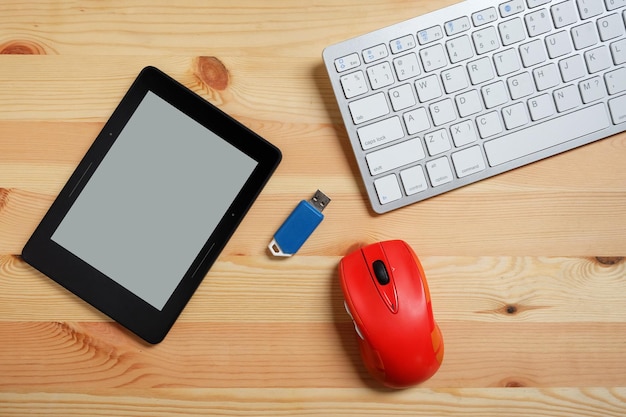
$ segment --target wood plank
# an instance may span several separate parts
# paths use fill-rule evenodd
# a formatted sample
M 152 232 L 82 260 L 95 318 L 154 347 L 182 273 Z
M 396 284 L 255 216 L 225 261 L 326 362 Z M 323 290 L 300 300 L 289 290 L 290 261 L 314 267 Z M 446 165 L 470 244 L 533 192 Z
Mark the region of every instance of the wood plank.
M 349 0 L 340 2 L 329 0 L 318 1 L 314 4 L 295 4 L 278 0 L 267 0 L 233 8 L 232 2 L 227 0 L 214 0 L 209 3 L 193 0 L 172 2 L 157 0 L 150 2 L 150 7 L 131 4 L 122 0 L 109 1 L 105 4 L 95 1 L 78 5 L 47 0 L 33 4 L 26 1 L 17 1 L 0 8 L 0 29 L 0 39 L 27 41 L 31 51 L 48 54 L 113 55 L 122 51 L 129 55 L 151 55 L 158 51 L 177 55 L 183 50 L 188 54 L 202 54 L 209 50 L 240 55 L 255 55 L 261 50 L 266 54 L 294 57 L 309 56 L 315 51 L 320 55 L 323 47 L 335 42 L 406 19 L 410 16 L 424 13 L 459 1 L 449 0 L 437 2 L 407 2 L 402 0 L 370 1 Z M 12 42 L 6 41 L 0 44 L 0 51 L 18 49 Z M 355 19 L 355 10 L 364 10 L 365 5 L 368 10 Z
M 418 388 L 397 392 L 364 388 L 338 389 L 326 388 L 288 388 L 262 389 L 220 388 L 198 389 L 159 388 L 155 389 L 115 389 L 81 390 L 75 393 L 58 390 L 47 390 L 41 393 L 29 392 L 10 392 L 0 393 L 0 413 L 7 416 L 35 415 L 71 417 L 115 414 L 120 417 L 161 416 L 280 416 L 353 416 L 374 415 L 428 417 L 438 416 L 451 417 L 462 415 L 477 415 L 483 417 L 527 417 L 531 415 L 546 417 L 621 417 L 626 414 L 626 388 L 593 388 L 437 389 Z
M 443 322 L 466 321 L 493 323 L 626 323 L 623 295 L 626 291 L 626 261 L 622 258 L 601 259 L 582 258 L 486 257 L 448 257 L 426 256 L 421 259 L 429 280 L 436 317 Z M 213 267 L 181 316 L 181 322 L 219 322 L 223 323 L 246 322 L 283 323 L 348 322 L 338 281 L 338 256 L 299 256 L 283 262 L 264 256 L 243 256 L 231 253 L 239 248 L 229 245 L 224 255 Z M 0 316 L 5 321 L 103 321 L 105 317 L 55 283 L 36 271 L 15 256 L 0 257 Z
M 147 345 L 112 323 L 62 322 L 0 322 L 0 334 L 12 336 L 0 345 L 0 387 L 2 391 L 53 389 L 60 386 L 65 390 L 108 388 L 212 387 L 235 388 L 341 388 L 377 386 L 362 365 L 352 323 L 269 323 L 240 321 L 235 323 L 177 323 L 164 342 L 156 346 Z M 492 323 L 447 321 L 441 323 L 446 352 L 443 365 L 434 377 L 421 385 L 428 388 L 545 387 L 618 387 L 626 385 L 626 323 Z

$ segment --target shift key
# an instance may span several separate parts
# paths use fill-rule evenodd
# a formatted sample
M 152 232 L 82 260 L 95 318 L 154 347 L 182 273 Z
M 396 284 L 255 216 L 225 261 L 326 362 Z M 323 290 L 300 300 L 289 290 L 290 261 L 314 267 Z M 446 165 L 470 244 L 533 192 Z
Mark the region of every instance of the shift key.
M 416 138 L 376 151 L 369 153 L 366 158 L 371 175 L 377 175 L 423 159 L 425 155 L 419 138 Z

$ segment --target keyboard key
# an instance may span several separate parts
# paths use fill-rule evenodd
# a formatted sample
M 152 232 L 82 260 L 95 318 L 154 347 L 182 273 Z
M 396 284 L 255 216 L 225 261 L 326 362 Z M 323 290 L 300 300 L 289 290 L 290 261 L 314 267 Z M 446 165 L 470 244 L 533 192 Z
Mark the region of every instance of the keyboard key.
M 364 98 L 353 101 L 348 105 L 351 113 L 354 124 L 360 124 L 391 113 L 384 94 L 381 92 Z
M 543 62 L 546 61 L 547 57 L 544 45 L 541 40 L 538 39 L 525 44 L 520 47 L 520 54 L 522 62 L 525 67 L 530 67 Z
M 505 18 L 510 16 L 521 12 L 525 10 L 525 8 L 523 0 L 509 0 L 499 5 L 499 9 L 501 17 Z
M 528 116 L 526 110 L 526 108 L 523 103 L 517 103 L 507 107 L 502 108 L 502 114 L 505 126 L 507 130 L 511 130 L 523 126 L 529 122 Z
M 548 32 L 552 29 L 552 23 L 550 14 L 544 9 L 542 9 L 531 13 L 527 14 L 524 18 L 528 32 L 530 37 L 534 37 Z
M 600 130 L 607 128 L 610 124 L 604 104 L 600 103 L 591 107 L 585 108 L 539 124 L 533 125 L 526 129 L 513 132 L 507 135 L 492 140 L 485 143 L 485 151 L 490 166 L 496 166 L 558 145 Z M 626 109 L 626 103 L 621 103 L 621 108 Z M 625 115 L 623 121 L 626 121 Z
M 394 59 L 393 63 L 396 73 L 398 80 L 403 81 L 420 75 L 421 72 L 420 69 L 417 56 L 415 53 L 410 53 Z
M 594 77 L 580 82 L 579 87 L 581 93 L 582 99 L 584 103 L 589 103 L 593 101 L 598 100 L 604 97 L 606 93 L 605 85 L 602 78 L 598 77 Z
M 357 133 L 363 150 L 367 150 L 399 139 L 405 136 L 398 117 L 391 117 L 391 118 L 383 120 L 361 128 L 357 130 Z
M 357 53 L 354 53 L 349 55 L 335 60 L 335 65 L 337 72 L 343 72 L 357 67 L 360 65 L 360 61 L 359 57 Z
M 561 31 L 554 34 L 546 36 L 545 40 L 549 57 L 551 58 L 555 58 L 566 55 L 572 52 L 572 48 L 569 33 L 566 31 Z
M 530 8 L 534 8 L 548 3 L 552 0 L 527 0 L 528 6 Z
M 601 46 L 596 48 L 588 50 L 584 53 L 585 61 L 587 65 L 588 72 L 591 74 L 607 69 L 611 66 L 612 62 L 609 50 L 606 46 Z
M 475 114 L 483 110 L 479 93 L 475 90 L 470 90 L 455 97 L 455 100 L 460 117 L 466 117 L 470 115 Z
M 395 111 L 399 111 L 413 106 L 416 104 L 416 101 L 412 86 L 409 84 L 403 84 L 403 85 L 389 90 L 389 94 L 392 106 Z
M 431 115 L 435 126 L 440 126 L 448 123 L 456 119 L 456 115 L 453 102 L 448 98 L 431 104 L 430 109 Z
M 450 141 L 447 129 L 441 129 L 424 135 L 424 140 L 430 156 L 434 156 L 442 153 L 447 151 L 451 149 Z
M 517 18 L 499 24 L 498 28 L 503 45 L 506 46 L 522 41 L 526 38 L 525 30 L 521 19 Z
M 498 134 L 503 131 L 502 125 L 497 111 L 493 111 L 495 112 L 488 113 L 478 117 L 476 120 L 477 125 L 480 136 L 484 139 Z
M 472 34 L 472 38 L 478 55 L 487 53 L 496 50 L 500 46 L 499 44 L 498 35 L 495 28 L 490 26 L 480 30 L 476 31 Z
M 390 42 L 390 46 L 392 54 L 397 54 L 414 48 L 416 47 L 416 43 L 413 35 L 410 34 L 394 40 Z
M 388 62 L 384 62 L 367 68 L 367 75 L 371 85 L 374 90 L 382 88 L 390 85 L 394 83 L 394 79 L 392 71 L 390 66 Z
M 422 147 L 420 139 L 416 138 L 373 152 L 366 155 L 366 158 L 371 175 L 376 175 L 382 173 L 419 161 L 425 157 L 424 151 Z
M 491 7 L 491 8 L 486 9 L 476 12 L 472 14 L 472 20 L 475 26 L 481 26 L 497 20 L 498 16 L 495 8 Z
M 426 109 L 422 107 L 413 110 L 408 112 L 403 115 L 408 134 L 411 135 L 430 129 L 431 126 Z
M 469 59 L 474 56 L 472 46 L 470 40 L 468 36 L 463 36 L 446 42 L 446 47 L 450 61 L 453 64 Z
M 558 112 L 564 112 L 580 106 L 582 103 L 579 91 L 574 85 L 569 85 L 565 87 L 555 90 L 553 94 L 556 106 Z
M 622 39 L 622 40 L 615 42 L 610 45 L 610 48 L 614 63 L 618 65 L 622 64 L 626 62 L 626 39 Z
M 535 91 L 534 85 L 531 77 L 529 73 L 525 72 L 511 77 L 507 79 L 507 84 L 512 99 L 515 100 L 533 94 Z
M 440 26 L 435 26 L 422 30 L 417 33 L 418 42 L 423 45 L 443 39 L 443 32 Z
M 608 101 L 610 113 L 611 113 L 613 124 L 620 124 L 626 122 L 626 96 L 622 96 L 617 98 Z
M 427 77 L 419 79 L 415 82 L 416 89 L 420 102 L 425 102 L 439 97 L 443 94 L 437 75 L 432 75 Z
M 557 86 L 560 82 L 560 75 L 558 70 L 555 64 L 550 63 L 550 64 L 535 68 L 533 71 L 533 75 L 538 92 Z
M 623 67 L 616 70 L 605 73 L 605 80 L 608 92 L 611 95 L 617 94 L 626 91 L 626 68 Z
M 626 0 L 605 0 L 605 4 L 606 8 L 610 11 L 626 6 Z
M 425 71 L 428 72 L 434 71 L 447 65 L 447 61 L 446 54 L 441 44 L 437 44 L 432 46 L 421 49 L 419 53 Z
M 587 22 L 587 23 L 577 26 L 572 29 L 572 38 L 574 43 L 574 47 L 578 50 L 584 49 L 597 43 L 598 43 L 598 37 L 595 26 L 592 22 Z
M 586 74 L 586 70 L 585 65 L 581 56 L 577 55 L 572 56 L 567 58 L 559 61 L 559 67 L 563 81 L 568 82 L 580 78 L 584 77 Z
M 484 159 L 481 150 L 479 146 L 474 146 L 452 154 L 452 159 L 457 177 L 461 178 L 484 170 L 486 167 Z
M 476 132 L 473 122 L 469 120 L 464 121 L 454 125 L 450 128 L 452 135 L 453 140 L 456 147 L 461 147 L 468 144 L 475 142 L 478 138 Z
M 539 96 L 532 98 L 528 100 L 528 106 L 531 118 L 534 121 L 544 119 L 551 116 L 555 114 L 555 106 L 554 101 L 551 95 L 547 94 L 544 94 Z
M 477 60 L 473 61 L 468 64 L 468 71 L 472 84 L 476 85 L 490 80 L 494 78 L 494 73 L 491 61 L 488 57 L 484 57 Z
M 386 204 L 400 199 L 402 195 L 396 176 L 392 174 L 381 178 L 374 181 L 374 186 L 375 186 L 378 197 L 381 204 Z
M 362 55 L 365 63 L 369 63 L 388 57 L 387 47 L 383 44 L 371 47 L 362 51 Z
M 568 0 L 557 4 L 551 7 L 551 12 L 554 24 L 557 29 L 574 24 L 578 19 L 576 10 L 573 2 Z
M 622 19 L 619 14 L 613 14 L 597 20 L 597 24 L 601 40 L 604 41 L 610 40 L 624 35 L 624 25 Z
M 471 28 L 470 22 L 467 16 L 465 16 L 449 21 L 445 23 L 445 31 L 448 36 L 453 36 L 468 30 Z
M 495 64 L 496 70 L 499 76 L 502 76 L 518 71 L 521 67 L 517 50 L 512 48 L 493 54 L 493 59 Z
M 509 100 L 508 96 L 504 82 L 500 81 L 495 82 L 482 87 L 481 91 L 485 104 L 486 108 L 491 108 L 496 107 L 505 103 Z
M 401 171 L 400 175 L 404 190 L 407 195 L 412 195 L 426 190 L 428 186 L 424 173 L 422 166 L 418 165 L 417 166 Z
M 602 13 L 603 11 L 602 5 L 600 1 L 596 0 L 576 0 L 577 5 L 582 19 L 587 19 L 598 15 Z
M 453 176 L 447 157 L 442 157 L 432 161 L 429 161 L 426 165 L 426 167 L 431 184 L 434 187 L 440 186 L 447 183 L 452 182 Z
M 465 68 L 461 66 L 458 66 L 442 72 L 441 76 L 445 91 L 449 94 L 465 89 L 469 84 L 468 82 Z
M 344 75 L 339 79 L 341 84 L 346 98 L 349 99 L 368 92 L 368 87 L 366 82 L 365 77 L 362 71 L 358 71 L 350 74 Z

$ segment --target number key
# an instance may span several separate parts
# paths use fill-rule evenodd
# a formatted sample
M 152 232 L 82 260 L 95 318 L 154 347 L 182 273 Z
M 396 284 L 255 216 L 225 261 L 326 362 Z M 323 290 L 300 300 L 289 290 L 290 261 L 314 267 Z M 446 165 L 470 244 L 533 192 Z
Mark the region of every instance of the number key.
M 394 79 L 392 71 L 390 66 L 388 62 L 384 62 L 368 68 L 367 72 L 371 85 L 373 89 L 378 89 L 390 85 L 394 83 Z
M 353 73 L 347 74 L 340 77 L 340 81 L 345 95 L 347 99 L 354 97 L 367 92 L 368 90 L 364 75 L 362 71 L 358 71 Z
M 597 0 L 577 0 L 578 8 L 582 19 L 587 19 L 598 15 L 603 12 L 603 8 L 601 2 Z
M 417 55 L 414 53 L 410 53 L 397 58 L 393 62 L 397 77 L 401 81 L 418 76 L 421 73 L 418 61 Z

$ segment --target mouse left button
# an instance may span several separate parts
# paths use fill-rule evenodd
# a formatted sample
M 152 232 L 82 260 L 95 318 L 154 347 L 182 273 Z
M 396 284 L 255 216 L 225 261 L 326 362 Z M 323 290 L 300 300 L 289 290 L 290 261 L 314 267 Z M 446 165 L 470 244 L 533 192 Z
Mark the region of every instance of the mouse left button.
M 382 260 L 377 260 L 373 262 L 372 267 L 377 280 L 381 285 L 385 285 L 389 284 L 390 280 L 388 272 L 386 266 Z

